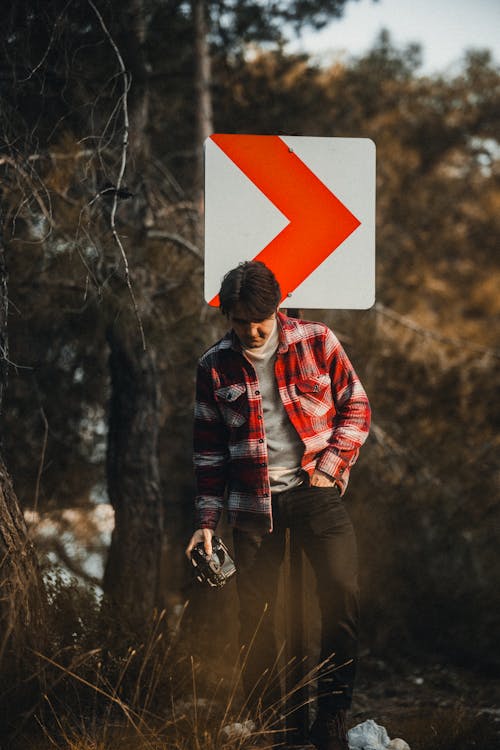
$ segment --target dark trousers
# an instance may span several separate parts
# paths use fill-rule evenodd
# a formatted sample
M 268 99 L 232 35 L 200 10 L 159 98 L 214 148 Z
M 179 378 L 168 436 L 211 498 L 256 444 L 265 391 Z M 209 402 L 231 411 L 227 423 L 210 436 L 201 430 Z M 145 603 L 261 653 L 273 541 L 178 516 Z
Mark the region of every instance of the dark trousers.
M 316 578 L 318 600 L 321 617 L 321 634 L 320 663 L 327 662 L 319 671 L 318 688 L 318 708 L 321 715 L 328 716 L 338 710 L 350 708 L 356 668 L 359 609 L 357 574 L 357 554 L 355 534 L 344 504 L 335 488 L 301 486 L 273 496 L 273 532 L 265 535 L 235 528 L 233 534 L 240 612 L 240 638 L 243 685 L 250 708 L 278 708 L 281 697 L 279 669 L 274 620 L 279 570 L 284 556 L 286 528 L 291 528 L 309 560 Z

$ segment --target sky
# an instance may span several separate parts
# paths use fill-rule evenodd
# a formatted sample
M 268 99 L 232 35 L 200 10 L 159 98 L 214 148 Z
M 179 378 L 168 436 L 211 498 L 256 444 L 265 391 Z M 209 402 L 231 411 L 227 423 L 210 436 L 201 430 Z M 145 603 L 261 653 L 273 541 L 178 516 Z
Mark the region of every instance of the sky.
M 371 48 L 380 31 L 384 28 L 389 29 L 394 46 L 400 47 L 414 41 L 422 44 L 423 56 L 422 74 L 452 73 L 459 65 L 467 48 L 489 48 L 498 64 L 500 60 L 500 0 L 377 0 L 348 0 L 343 17 L 319 32 L 306 32 L 302 38 L 289 44 L 288 50 L 293 51 L 301 50 L 328 60 L 338 57 L 340 53 L 348 56 L 362 54 Z

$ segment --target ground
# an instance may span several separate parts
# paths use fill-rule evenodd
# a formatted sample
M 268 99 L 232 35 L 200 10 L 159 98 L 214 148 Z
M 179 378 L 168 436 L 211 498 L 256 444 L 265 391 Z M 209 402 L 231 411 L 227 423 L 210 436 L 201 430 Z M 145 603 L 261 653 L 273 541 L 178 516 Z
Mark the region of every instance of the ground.
M 361 665 L 357 689 L 348 725 L 353 726 L 369 718 L 386 727 L 390 738 L 399 737 L 405 739 L 413 750 L 500 750 L 500 680 L 496 677 L 483 677 L 480 673 L 438 663 L 428 663 L 424 666 L 418 666 L 405 660 L 397 659 L 397 664 L 366 654 L 360 661 Z

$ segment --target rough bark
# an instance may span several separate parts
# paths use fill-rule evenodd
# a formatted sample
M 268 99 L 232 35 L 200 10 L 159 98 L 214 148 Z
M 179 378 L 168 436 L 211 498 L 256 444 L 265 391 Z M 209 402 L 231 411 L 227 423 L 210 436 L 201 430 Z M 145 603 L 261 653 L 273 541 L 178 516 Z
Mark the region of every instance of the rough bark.
M 109 409 L 109 428 L 107 462 L 108 495 L 115 511 L 115 524 L 103 582 L 106 600 L 122 623 L 136 631 L 142 627 L 160 601 L 160 569 L 163 527 L 163 512 L 160 491 L 158 456 L 159 410 L 159 388 L 155 353 L 150 349 L 144 350 L 135 337 L 112 328 L 108 333 L 110 353 L 111 393 Z
M 45 624 L 46 616 L 44 591 L 36 555 L 9 475 L 2 458 L 0 440 L 0 661 L 7 655 L 17 660 L 23 655 L 26 646 L 41 648 L 45 640 L 46 630 Z M 2 409 L 2 399 L 7 381 L 8 359 L 7 313 L 8 309 L 7 276 L 5 265 L 3 238 L 3 218 L 0 205 L 0 414 Z
M 128 7 L 127 26 L 127 32 L 124 52 L 131 77 L 130 100 L 130 153 L 135 162 L 135 171 L 144 176 L 144 170 L 150 160 L 151 152 L 148 127 L 150 108 L 150 88 L 149 83 L 150 69 L 147 57 L 147 29 L 146 12 L 144 0 L 130 0 Z
M 46 603 L 38 563 L 33 545 L 29 537 L 24 518 L 3 460 L 0 455 L 0 660 L 7 657 L 16 661 L 26 655 L 26 647 L 37 650 L 43 648 L 46 640 Z
M 194 30 L 195 80 L 196 114 L 196 155 L 194 184 L 195 188 L 195 198 L 199 216 L 196 241 L 199 248 L 203 247 L 204 183 L 204 161 L 203 146 L 205 141 L 213 132 L 213 119 L 211 85 L 211 67 L 210 50 L 208 38 L 207 3 L 203 0 L 192 0 L 192 14 Z
M 136 329 L 127 329 L 125 325 L 118 323 L 109 327 L 108 335 L 111 390 L 108 419 L 107 472 L 108 495 L 115 512 L 115 523 L 104 576 L 105 609 L 115 622 L 139 634 L 155 608 L 160 604 L 160 574 L 163 533 L 163 505 L 161 500 L 158 459 L 159 405 L 160 394 L 154 347 L 145 349 Z M 154 222 L 149 185 L 150 140 L 148 130 L 150 103 L 150 69 L 147 57 L 148 27 L 147 9 L 144 0 L 127 0 L 124 6 L 123 24 L 117 40 L 130 77 L 130 87 L 127 97 L 130 128 L 126 155 L 128 180 L 136 187 L 137 198 L 120 208 L 120 218 L 132 226 L 148 226 Z
M 1 192 L 0 194 L 0 415 L 3 407 L 3 396 L 7 384 L 8 366 L 8 332 L 7 328 L 8 308 L 8 295 L 7 282 L 8 278 L 5 264 L 5 260 L 3 236 L 3 214 L 1 202 Z M 2 444 L 2 427 L 0 422 L 0 451 Z

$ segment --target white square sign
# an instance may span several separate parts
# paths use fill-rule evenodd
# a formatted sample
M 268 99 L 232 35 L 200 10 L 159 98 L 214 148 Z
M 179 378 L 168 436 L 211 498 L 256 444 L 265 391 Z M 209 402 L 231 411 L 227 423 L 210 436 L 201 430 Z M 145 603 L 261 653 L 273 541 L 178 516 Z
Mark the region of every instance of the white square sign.
M 295 136 L 268 136 L 215 134 L 206 140 L 205 148 L 205 299 L 212 305 L 218 304 L 217 297 L 223 275 L 244 260 L 261 260 L 272 269 L 280 283 L 283 294 L 282 307 L 338 309 L 367 309 L 375 302 L 375 143 L 366 138 L 330 138 Z

